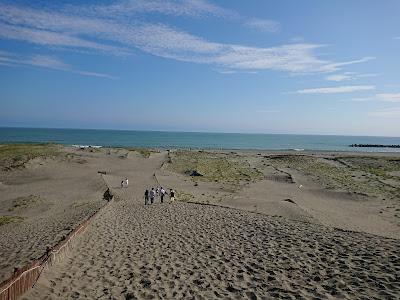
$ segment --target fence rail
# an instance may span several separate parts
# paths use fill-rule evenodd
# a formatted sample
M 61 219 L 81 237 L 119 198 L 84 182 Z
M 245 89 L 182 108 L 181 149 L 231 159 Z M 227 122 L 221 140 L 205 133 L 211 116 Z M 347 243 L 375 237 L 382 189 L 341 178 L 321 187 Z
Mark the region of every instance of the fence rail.
M 67 236 L 60 241 L 52 248 L 48 248 L 45 254 L 38 259 L 31 262 L 22 268 L 14 270 L 14 274 L 0 284 L 0 300 L 15 300 L 26 292 L 26 291 L 34 286 L 39 278 L 42 272 L 47 266 L 51 266 L 53 263 L 62 258 L 62 255 L 66 253 L 67 249 L 72 246 L 72 243 L 76 235 L 84 231 L 90 222 L 107 204 L 89 216 L 69 233 Z M 107 187 L 108 185 L 103 176 L 101 176 Z

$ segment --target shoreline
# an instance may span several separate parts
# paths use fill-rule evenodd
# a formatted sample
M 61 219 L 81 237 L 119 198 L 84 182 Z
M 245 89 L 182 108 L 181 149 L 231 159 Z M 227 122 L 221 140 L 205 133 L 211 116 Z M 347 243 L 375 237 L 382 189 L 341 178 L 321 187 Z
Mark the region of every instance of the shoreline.
M 100 148 L 111 149 L 142 149 L 159 151 L 176 150 L 210 151 L 220 151 L 261 152 L 269 152 L 300 153 L 314 153 L 327 154 L 344 153 L 349 154 L 353 153 L 366 154 L 387 154 L 400 155 L 400 150 L 394 152 L 392 149 L 396 149 L 398 148 L 381 147 L 378 149 L 391 149 L 387 151 L 369 151 L 369 149 L 375 147 L 361 147 L 363 150 L 356 151 L 354 148 L 349 146 L 350 150 L 341 150 L 319 149 L 278 149 L 256 148 L 224 148 L 202 147 L 204 148 L 196 147 L 184 147 L 170 146 L 161 147 L 139 146 L 134 145 L 130 146 L 122 145 L 111 145 L 113 146 L 96 144 L 97 145 L 85 144 L 80 145 L 76 144 L 68 144 L 48 142 L 36 142 L 14 141 L 8 141 L 6 142 L 0 142 L 0 145 L 10 145 L 17 144 L 21 145 L 25 144 L 30 145 L 40 144 L 47 145 L 57 145 L 65 147 L 82 148 L 91 148 L 96 149 Z

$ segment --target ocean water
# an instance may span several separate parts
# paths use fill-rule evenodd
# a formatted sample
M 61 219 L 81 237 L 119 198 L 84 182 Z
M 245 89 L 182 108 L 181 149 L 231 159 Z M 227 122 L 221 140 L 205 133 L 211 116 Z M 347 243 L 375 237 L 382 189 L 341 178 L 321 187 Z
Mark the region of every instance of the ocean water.
M 60 129 L 21 128 L 0 128 L 0 143 L 41 142 L 48 142 L 69 145 L 90 145 L 120 147 L 140 147 L 163 148 L 225 149 L 246 149 L 269 150 L 287 150 L 292 149 L 301 150 L 349 151 L 372 152 L 400 152 L 400 149 L 386 148 L 353 148 L 348 146 L 352 144 L 400 144 L 400 137 L 379 137 L 357 136 L 311 135 L 273 134 L 248 134 L 226 133 L 205 133 L 183 132 L 139 131 L 115 130 Z

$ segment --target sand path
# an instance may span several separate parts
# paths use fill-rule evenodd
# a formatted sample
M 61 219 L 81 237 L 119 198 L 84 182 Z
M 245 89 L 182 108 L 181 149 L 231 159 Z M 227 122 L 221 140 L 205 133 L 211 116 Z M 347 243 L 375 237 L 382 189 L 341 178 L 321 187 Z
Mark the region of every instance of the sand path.
M 156 155 L 140 165 L 140 170 L 128 189 L 114 188 L 119 200 L 111 202 L 107 208 L 101 211 L 77 242 L 66 258 L 45 272 L 35 287 L 23 299 L 142 299 L 165 298 L 172 299 L 187 298 L 206 299 L 217 298 L 258 299 L 283 298 L 287 299 L 340 298 L 355 299 L 359 298 L 396 299 L 400 293 L 400 260 L 399 255 L 400 241 L 364 234 L 334 230 L 323 226 L 292 221 L 233 209 L 184 203 L 143 205 L 142 194 L 144 189 L 154 184 L 153 172 L 163 159 L 163 155 Z M 105 176 L 111 186 L 117 187 L 120 180 L 119 175 Z

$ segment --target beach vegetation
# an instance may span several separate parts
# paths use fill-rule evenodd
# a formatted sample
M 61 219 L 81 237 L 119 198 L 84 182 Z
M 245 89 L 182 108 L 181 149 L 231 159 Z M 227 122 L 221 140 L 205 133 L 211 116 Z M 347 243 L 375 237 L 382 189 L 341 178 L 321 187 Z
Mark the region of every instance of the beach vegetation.
M 263 178 L 263 174 L 258 170 L 251 167 L 250 166 L 247 161 L 222 153 L 199 151 L 178 150 L 170 153 L 169 162 L 164 166 L 168 169 L 177 173 L 184 174 L 188 176 L 191 174 L 201 174 L 201 176 L 195 176 L 196 180 L 212 181 L 217 182 L 227 182 L 250 181 L 258 180 Z
M 34 205 L 42 203 L 44 201 L 38 196 L 34 195 L 30 195 L 26 197 L 20 197 L 13 199 L 12 203 L 12 207 L 11 207 L 7 210 L 12 211 L 16 210 L 25 209 L 34 206 Z
M 400 167 L 400 161 L 396 159 L 383 157 L 376 158 L 372 157 L 337 157 L 331 160 L 303 155 L 278 155 L 269 158 L 269 163 L 278 168 L 292 168 L 306 175 L 311 177 L 324 186 L 328 188 L 369 195 L 386 195 L 392 197 L 399 196 L 399 189 L 385 183 L 384 180 L 389 179 L 400 181 L 398 177 L 389 174 Z M 332 165 L 332 160 L 338 163 Z
M 138 153 L 143 157 L 145 158 L 149 158 L 152 153 L 157 153 L 157 151 L 151 149 L 143 148 L 131 148 L 127 149 L 130 151 L 134 151 Z
M 9 170 L 14 168 L 23 167 L 25 163 L 32 159 L 40 157 L 42 158 L 46 158 L 58 156 L 61 152 L 61 146 L 53 144 L 35 144 L 4 144 L 0 145 L 0 166 L 5 170 Z
M 4 216 L 0 216 L 0 226 L 10 223 L 16 222 L 20 222 L 24 219 L 23 218 L 19 216 L 14 216 L 6 215 Z
M 190 201 L 194 199 L 194 196 L 191 194 L 187 192 L 185 192 L 181 190 L 177 190 L 175 191 L 176 195 L 176 199 L 177 201 L 186 202 Z

